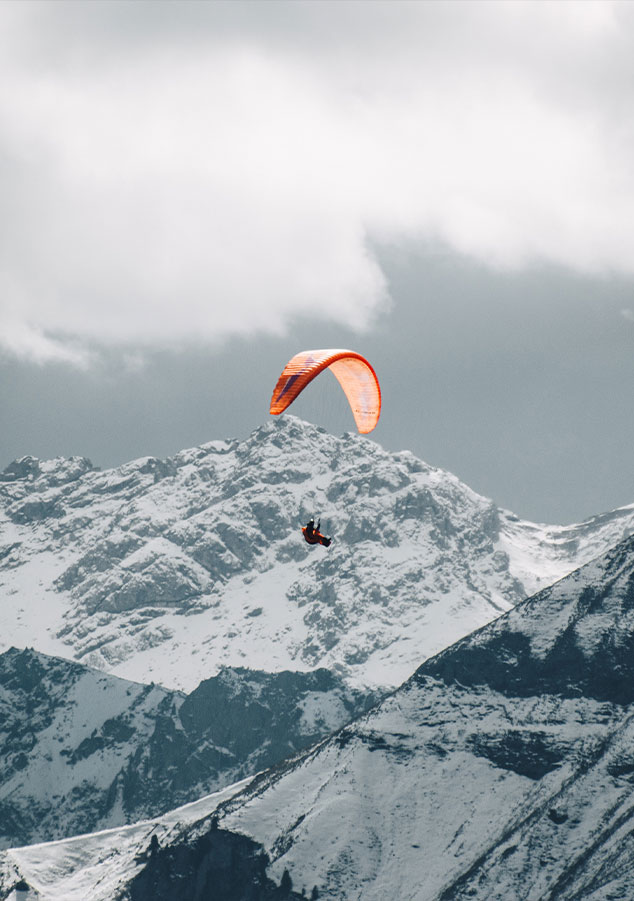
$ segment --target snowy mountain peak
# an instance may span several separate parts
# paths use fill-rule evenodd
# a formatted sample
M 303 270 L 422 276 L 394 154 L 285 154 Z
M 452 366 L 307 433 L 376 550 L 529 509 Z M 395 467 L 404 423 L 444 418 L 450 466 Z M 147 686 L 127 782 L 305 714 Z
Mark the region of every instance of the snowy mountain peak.
M 82 457 L 59 458 L 43 461 L 31 456 L 25 456 L 10 463 L 0 475 L 0 481 L 7 482 L 24 481 L 28 483 L 37 482 L 38 489 L 60 485 L 74 480 L 95 469 L 92 463 L 88 458 Z
M 351 433 L 338 438 L 291 416 L 283 416 L 260 427 L 244 441 L 213 441 L 162 461 L 148 456 L 102 472 L 83 458 L 47 461 L 24 458 L 9 466 L 0 485 L 0 633 L 5 647 L 31 645 L 48 654 L 67 656 L 135 681 L 152 681 L 189 691 L 224 665 L 274 671 L 332 668 L 360 686 L 395 686 L 426 658 L 612 545 L 634 526 L 634 507 L 577 526 L 551 527 L 522 522 L 471 490 L 452 475 L 429 466 L 407 452 L 389 453 L 370 440 Z M 321 516 L 322 530 L 335 538 L 330 549 L 307 546 L 299 528 L 312 515 Z
M 251 781 L 134 827 L 61 843 L 16 849 L 0 856 L 0 887 L 9 890 L 19 879 L 50 901 L 129 899 L 176 901 L 205 885 L 222 861 L 248 854 L 252 901 L 265 901 L 297 890 L 325 901 L 381 901 L 388 897 L 429 901 L 551 898 L 566 901 L 630 897 L 634 878 L 634 809 L 632 802 L 634 715 L 631 672 L 634 637 L 634 539 L 628 539 L 601 559 L 586 566 L 425 663 L 411 679 L 367 713 L 322 742 Z M 168 865 L 171 880 L 159 879 Z

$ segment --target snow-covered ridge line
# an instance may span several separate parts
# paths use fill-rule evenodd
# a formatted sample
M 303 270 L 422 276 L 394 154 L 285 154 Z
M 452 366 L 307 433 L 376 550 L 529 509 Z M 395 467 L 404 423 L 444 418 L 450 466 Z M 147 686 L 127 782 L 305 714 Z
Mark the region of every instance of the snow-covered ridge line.
M 240 790 L 246 779 L 222 790 L 171 811 L 159 819 L 152 819 L 51 842 L 30 845 L 0 853 L 0 890 L 7 891 L 21 882 L 31 890 L 24 900 L 33 894 L 42 901 L 84 901 L 101 897 L 110 901 L 115 898 L 133 873 L 140 868 L 153 834 L 162 845 L 175 839 L 184 827 L 210 815 L 220 803 Z M 15 894 L 16 901 L 22 901 L 20 894 Z M 13 901 L 12 895 L 4 896 Z
M 375 695 L 351 690 L 337 676 L 323 669 L 309 673 L 268 673 L 226 669 L 200 684 L 190 695 L 125 680 L 65 660 L 13 649 L 0 656 L 0 848 L 47 840 L 155 816 L 272 765 L 337 729 L 375 702 Z
M 317 897 L 322 901 L 382 901 L 386 898 L 427 901 L 553 898 L 562 901 L 631 897 L 634 880 L 634 806 L 632 799 L 634 728 L 634 537 L 427 661 L 414 676 L 373 709 L 322 742 L 242 786 L 185 811 L 177 811 L 139 829 L 0 853 L 0 889 L 8 890 L 20 877 L 46 901 L 113 901 L 178 901 L 193 883 L 204 887 L 220 855 L 247 842 L 266 872 L 249 897 L 256 901 L 280 897 L 269 887 L 291 883 L 298 897 Z M 170 863 L 170 886 L 159 884 L 165 861 Z
M 6 468 L 0 487 L 0 633 L 3 643 L 73 658 L 122 677 L 188 691 L 226 665 L 273 671 L 333 668 L 353 684 L 386 688 L 400 684 L 424 659 L 616 543 L 634 528 L 634 507 L 625 507 L 574 526 L 549 526 L 523 522 L 472 491 L 451 474 L 427 465 L 408 452 L 388 453 L 369 439 L 350 434 L 337 438 L 291 416 L 283 416 L 258 429 L 245 441 L 214 441 L 162 461 L 148 457 L 102 472 L 82 458 L 41 462 L 27 457 Z M 305 545 L 298 527 L 315 513 L 335 539 L 329 551 Z

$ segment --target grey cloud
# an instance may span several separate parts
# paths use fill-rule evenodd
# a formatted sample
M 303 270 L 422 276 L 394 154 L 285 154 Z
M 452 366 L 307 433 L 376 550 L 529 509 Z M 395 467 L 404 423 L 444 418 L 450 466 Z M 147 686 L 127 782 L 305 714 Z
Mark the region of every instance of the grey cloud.
M 631 99 L 634 15 L 624 4 L 244 2 L 211 3 L 57 3 L 2 4 L 0 131 L 7 168 L 0 231 L 4 233 L 0 311 L 4 349 L 56 356 L 71 337 L 85 344 L 169 345 L 266 330 L 277 335 L 299 317 L 312 315 L 353 328 L 366 328 L 387 304 L 387 279 L 369 243 L 438 240 L 493 267 L 522 267 L 544 259 L 584 271 L 632 271 L 633 133 L 623 113 Z

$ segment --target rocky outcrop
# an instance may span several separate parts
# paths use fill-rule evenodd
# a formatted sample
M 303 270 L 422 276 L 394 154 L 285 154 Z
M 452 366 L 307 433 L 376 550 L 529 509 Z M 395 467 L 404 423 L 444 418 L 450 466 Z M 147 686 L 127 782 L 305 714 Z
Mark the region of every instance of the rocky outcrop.
M 224 669 L 188 695 L 156 686 L 128 682 L 68 661 L 14 648 L 0 656 L 0 846 L 5 847 L 67 836 L 155 815 L 262 770 L 322 738 L 370 706 L 377 699 L 373 694 L 347 690 L 340 678 L 326 671 L 270 674 L 242 669 Z

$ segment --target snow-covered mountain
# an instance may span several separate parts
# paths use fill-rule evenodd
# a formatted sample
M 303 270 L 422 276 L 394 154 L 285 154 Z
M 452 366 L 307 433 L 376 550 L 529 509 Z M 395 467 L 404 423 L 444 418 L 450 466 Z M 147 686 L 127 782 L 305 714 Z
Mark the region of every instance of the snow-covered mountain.
M 524 522 L 475 493 L 450 474 L 422 463 L 408 452 L 389 453 L 359 435 L 332 436 L 291 416 L 284 416 L 258 429 L 246 441 L 215 441 L 163 461 L 148 457 L 102 473 L 83 458 L 15 461 L 0 476 L 0 651 L 14 645 L 74 659 L 125 678 L 189 691 L 224 666 L 242 666 L 269 671 L 330 668 L 357 685 L 395 686 L 408 676 L 421 661 L 619 541 L 634 529 L 633 505 L 573 526 L 549 527 Z M 322 526 L 335 536 L 330 549 L 305 545 L 298 526 L 314 513 L 322 516 Z
M 20 898 L 16 885 L 47 901 L 113 901 L 170 901 L 205 898 L 214 880 L 231 882 L 232 866 L 244 865 L 249 886 L 215 894 L 221 901 L 296 896 L 345 901 L 501 899 L 631 899 L 634 887 L 634 537 L 423 664 L 407 682 L 368 713 L 324 741 L 253 780 L 152 821 L 98 835 L 8 851 L 0 856 L 0 897 Z
M 269 673 L 225 668 L 187 695 L 156 686 L 132 683 L 77 664 L 31 651 L 11 650 L 0 655 L 0 848 L 58 838 L 154 816 L 265 769 L 332 732 L 368 708 L 375 697 L 346 688 L 335 675 L 324 669 L 308 673 Z

